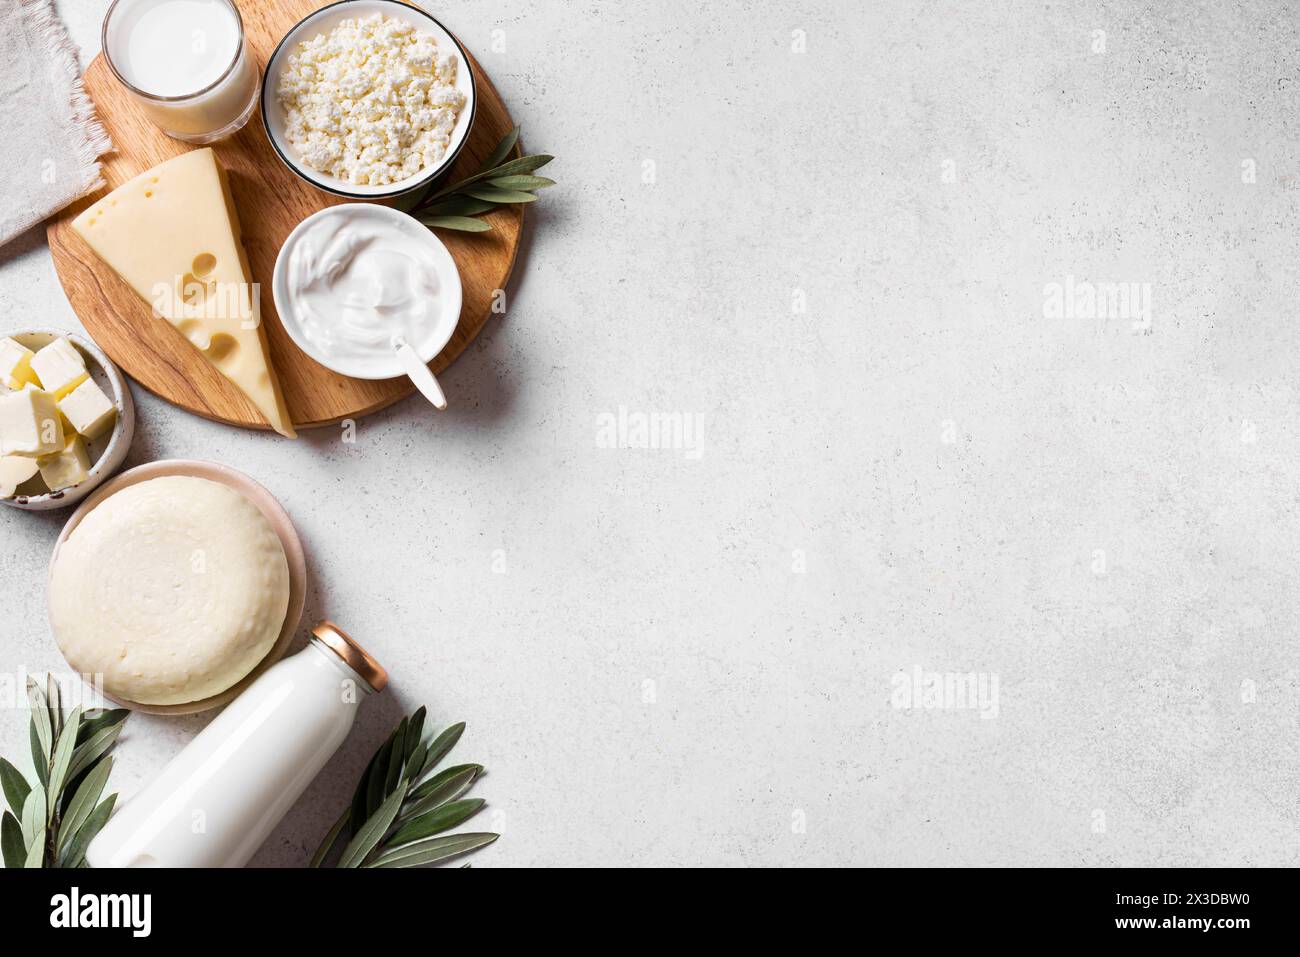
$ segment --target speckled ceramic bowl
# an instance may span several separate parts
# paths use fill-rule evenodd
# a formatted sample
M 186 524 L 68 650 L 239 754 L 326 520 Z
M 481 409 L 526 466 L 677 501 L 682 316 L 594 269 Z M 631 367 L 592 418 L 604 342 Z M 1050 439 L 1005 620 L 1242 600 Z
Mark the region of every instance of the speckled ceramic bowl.
M 15 497 L 0 500 L 4 505 L 30 511 L 44 511 L 68 507 L 81 501 L 122 466 L 134 436 L 135 408 L 128 381 L 100 349 L 86 337 L 76 334 L 51 330 L 29 330 L 6 334 L 27 348 L 36 351 L 60 337 L 67 338 L 83 355 L 92 378 L 116 406 L 117 420 L 111 431 L 88 445 L 88 452 L 92 463 L 87 480 L 73 487 L 57 491 L 47 491 L 39 475 L 19 486 Z

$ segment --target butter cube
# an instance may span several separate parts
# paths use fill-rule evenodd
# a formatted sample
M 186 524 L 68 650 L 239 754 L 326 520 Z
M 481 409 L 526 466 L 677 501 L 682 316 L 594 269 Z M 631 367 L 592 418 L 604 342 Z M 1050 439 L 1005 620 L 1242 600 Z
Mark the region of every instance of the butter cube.
M 38 463 L 35 458 L 20 456 L 2 456 L 0 460 L 0 498 L 8 498 L 14 495 L 18 487 L 33 477 L 38 472 Z
M 0 395 L 0 455 L 43 456 L 61 451 L 65 444 L 61 418 L 54 396 L 40 389 L 26 388 L 21 391 Z
M 57 491 L 75 486 L 88 478 L 90 462 L 84 439 L 78 435 L 72 435 L 67 441 L 62 451 L 51 455 L 43 456 L 37 460 L 40 473 L 50 491 Z
M 116 417 L 116 407 L 92 379 L 87 379 L 59 401 L 58 406 L 67 423 L 71 424 L 72 430 L 90 440 L 97 438 L 111 427 Z
M 87 379 L 88 373 L 83 356 L 67 338 L 59 338 L 50 343 L 35 354 L 30 361 L 31 367 L 39 379 L 42 388 L 59 399 L 70 392 Z
M 64 413 L 60 408 L 58 414 L 65 438 L 77 432 L 76 428 L 72 424 Z M 25 389 L 42 391 L 39 386 L 28 383 L 24 387 Z
M 11 390 L 18 390 L 28 383 L 39 384 L 36 374 L 32 371 L 30 363 L 35 354 L 12 338 L 0 338 L 0 383 Z

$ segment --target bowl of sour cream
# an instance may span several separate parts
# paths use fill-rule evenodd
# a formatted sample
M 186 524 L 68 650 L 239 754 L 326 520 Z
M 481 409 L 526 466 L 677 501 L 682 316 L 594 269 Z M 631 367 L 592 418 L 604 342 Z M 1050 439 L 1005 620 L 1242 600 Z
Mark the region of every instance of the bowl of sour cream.
M 304 219 L 287 238 L 277 257 L 271 291 L 283 327 L 300 349 L 323 366 L 348 377 L 373 380 L 408 376 L 436 408 L 446 408 L 445 395 L 428 366 L 453 336 L 462 306 L 462 287 L 456 263 L 442 242 L 425 226 L 404 212 L 375 204 L 353 203 L 329 207 Z

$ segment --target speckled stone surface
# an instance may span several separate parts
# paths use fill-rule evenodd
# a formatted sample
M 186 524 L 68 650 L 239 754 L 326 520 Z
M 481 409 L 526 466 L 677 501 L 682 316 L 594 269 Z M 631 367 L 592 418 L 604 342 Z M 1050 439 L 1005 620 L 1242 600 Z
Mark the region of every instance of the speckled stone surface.
M 1029 2 L 615 3 L 504 0 L 491 6 L 451 1 L 435 11 L 481 59 L 560 185 L 537 204 L 507 310 L 444 378 L 452 410 L 439 416 L 413 400 L 359 423 L 354 444 L 328 429 L 293 443 L 200 421 L 142 393 L 134 462 L 197 456 L 238 466 L 269 487 L 294 517 L 310 553 L 309 619 L 329 615 L 360 637 L 393 672 L 391 692 L 368 703 L 351 738 L 255 859 L 259 865 L 301 865 L 336 815 L 366 759 L 402 711 L 427 703 L 436 724 L 469 721 L 458 758 L 485 763 L 483 827 L 505 835 L 476 864 L 1282 865 L 1299 863 L 1300 697 L 1297 663 L 1300 436 L 1295 389 L 1300 36 L 1289 4 Z M 60 667 L 44 614 L 44 569 L 62 518 L 0 510 L 0 644 L 5 672 Z M 77 328 L 39 233 L 0 250 L 0 311 L 9 325 Z M 134 716 L 113 779 L 129 793 L 205 723 Z M 95 52 L 105 0 L 62 4 L 62 13 L 87 56 Z M 24 714 L 0 712 L 0 754 L 25 754 Z M 975 674 L 971 701 L 944 674 Z

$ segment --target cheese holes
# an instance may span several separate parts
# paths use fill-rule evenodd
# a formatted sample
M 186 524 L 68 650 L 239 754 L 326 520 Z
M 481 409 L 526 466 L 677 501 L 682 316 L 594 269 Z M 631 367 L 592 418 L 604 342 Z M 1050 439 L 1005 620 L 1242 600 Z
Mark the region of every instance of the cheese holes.
M 207 292 L 206 285 L 191 273 L 187 273 L 182 279 L 182 299 L 185 304 L 192 307 L 200 306 L 206 298 Z
M 186 319 L 178 324 L 178 329 L 194 346 L 202 351 L 206 351 L 209 345 L 209 341 L 200 321 L 196 319 Z
M 212 272 L 215 269 L 217 261 L 215 256 L 210 253 L 201 253 L 195 257 L 192 263 L 192 272 L 195 277 L 202 279 L 206 279 Z
M 211 344 L 205 352 L 214 363 L 220 363 L 234 356 L 238 349 L 238 343 L 231 335 L 224 333 L 218 333 L 212 337 Z

